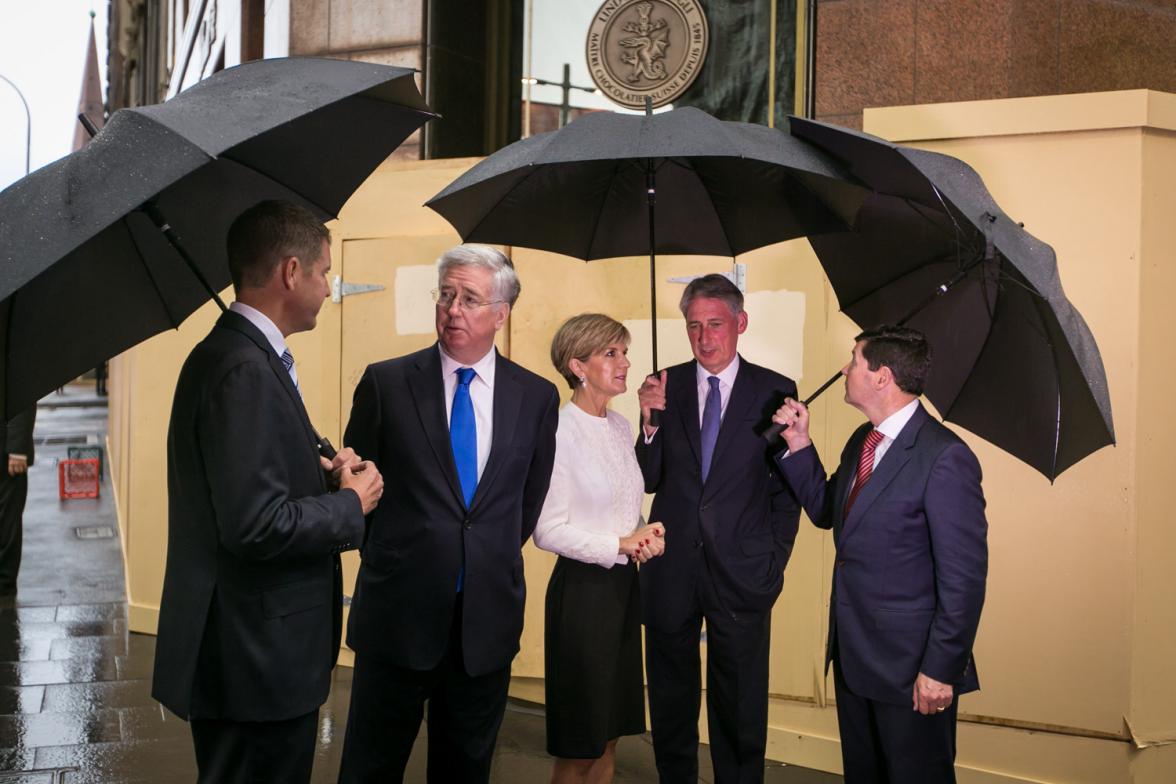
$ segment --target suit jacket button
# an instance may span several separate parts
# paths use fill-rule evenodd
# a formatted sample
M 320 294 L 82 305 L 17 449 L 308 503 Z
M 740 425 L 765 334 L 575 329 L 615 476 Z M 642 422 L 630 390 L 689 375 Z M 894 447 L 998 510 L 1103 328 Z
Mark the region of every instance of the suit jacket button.
M 470 530 L 472 528 L 472 524 L 468 518 L 463 521 L 463 526 L 466 530 Z
M 701 549 L 703 546 L 703 542 L 699 539 L 700 540 L 695 540 L 694 545 L 695 549 Z
M 841 567 L 845 565 L 845 560 L 839 560 L 836 562 L 836 566 Z

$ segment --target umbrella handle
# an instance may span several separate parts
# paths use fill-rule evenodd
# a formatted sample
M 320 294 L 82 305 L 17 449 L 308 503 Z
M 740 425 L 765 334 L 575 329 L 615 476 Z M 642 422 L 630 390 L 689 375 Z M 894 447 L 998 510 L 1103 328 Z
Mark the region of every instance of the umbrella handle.
M 330 441 L 326 437 L 320 436 L 315 430 L 315 435 L 316 441 L 320 455 L 328 460 L 332 460 L 336 457 L 337 453 Z
M 803 401 L 803 405 L 807 407 L 839 379 L 843 376 L 839 371 L 830 378 L 812 394 L 808 398 Z M 773 422 L 770 426 L 761 433 L 761 437 L 770 443 L 774 442 L 776 438 L 788 428 L 788 425 L 781 425 Z

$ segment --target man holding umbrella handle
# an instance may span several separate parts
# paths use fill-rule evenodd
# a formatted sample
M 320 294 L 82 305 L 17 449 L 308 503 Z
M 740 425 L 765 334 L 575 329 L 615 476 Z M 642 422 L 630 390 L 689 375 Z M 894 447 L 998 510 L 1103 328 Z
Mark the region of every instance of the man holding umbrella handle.
M 781 473 L 817 528 L 832 528 L 836 547 L 826 660 L 833 665 L 845 782 L 955 782 L 957 695 L 979 689 L 972 649 L 984 600 L 987 566 L 986 523 L 979 462 L 966 443 L 928 414 L 918 401 L 931 365 L 931 350 L 923 334 L 910 328 L 885 326 L 858 334 L 849 363 L 843 369 L 846 402 L 862 411 L 869 419 L 853 433 L 842 452 L 837 472 L 828 478 L 809 436 L 808 407 L 789 397 L 773 416 L 789 448 L 775 458 Z
M 340 641 L 342 614 L 341 552 L 359 547 L 365 536 L 365 520 L 383 493 L 383 480 L 377 468 L 347 448 L 328 460 L 307 416 L 287 336 L 312 329 L 329 288 L 330 233 L 310 210 L 288 202 L 266 201 L 245 210 L 229 228 L 227 246 L 236 299 L 185 362 L 177 383 L 168 436 L 168 554 L 160 609 L 152 695 L 191 726 L 200 782 L 310 782 L 319 709 L 327 696 Z
M 647 377 L 638 392 L 644 425 L 635 445 L 647 492 L 655 494 L 650 518 L 665 521 L 666 554 L 643 565 L 639 572 L 653 741 L 659 778 L 666 783 L 698 780 L 698 721 L 701 704 L 700 632 L 706 625 L 706 694 L 711 753 L 716 781 L 762 782 L 766 743 L 771 609 L 783 586 L 783 574 L 798 529 L 799 507 L 772 463 L 772 449 L 759 435 L 783 399 L 797 395 L 793 380 L 740 358 L 736 345 L 749 324 L 742 292 L 724 276 L 712 273 L 689 283 L 680 303 L 694 360 Z M 649 422 L 650 412 L 667 410 L 657 426 Z

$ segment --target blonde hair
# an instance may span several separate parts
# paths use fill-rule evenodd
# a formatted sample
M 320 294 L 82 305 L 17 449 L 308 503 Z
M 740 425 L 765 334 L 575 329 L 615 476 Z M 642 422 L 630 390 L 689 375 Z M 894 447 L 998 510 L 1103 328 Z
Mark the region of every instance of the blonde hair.
M 627 346 L 631 339 L 630 333 L 624 325 L 608 316 L 594 313 L 588 313 L 575 316 L 564 322 L 556 332 L 551 345 L 551 361 L 555 368 L 574 390 L 580 381 L 570 367 L 571 359 L 577 359 L 585 363 L 591 355 L 601 351 L 611 344 L 620 343 Z

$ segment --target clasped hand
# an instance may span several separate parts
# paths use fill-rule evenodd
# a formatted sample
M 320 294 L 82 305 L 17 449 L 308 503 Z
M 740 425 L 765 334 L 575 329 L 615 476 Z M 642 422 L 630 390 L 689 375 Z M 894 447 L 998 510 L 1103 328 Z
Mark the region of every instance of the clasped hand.
M 787 428 L 780 433 L 788 446 L 789 452 L 796 452 L 812 444 L 809 434 L 809 411 L 804 404 L 791 398 L 786 398 L 781 406 L 772 417 L 772 421 Z
M 620 538 L 619 553 L 627 556 L 631 559 L 643 563 L 663 553 L 665 548 L 664 527 L 661 523 L 656 522 L 641 527 L 628 536 Z
M 649 426 L 650 414 L 651 410 L 666 410 L 666 371 L 662 370 L 660 374 L 647 376 L 638 389 L 638 396 L 644 429 L 647 437 L 657 430 Z
M 382 495 L 384 482 L 381 474 L 372 462 L 362 460 L 349 446 L 338 451 L 334 459 L 330 460 L 320 456 L 320 463 L 327 474 L 332 487 L 339 490 L 349 489 L 355 492 L 359 498 L 364 515 L 371 514 Z

